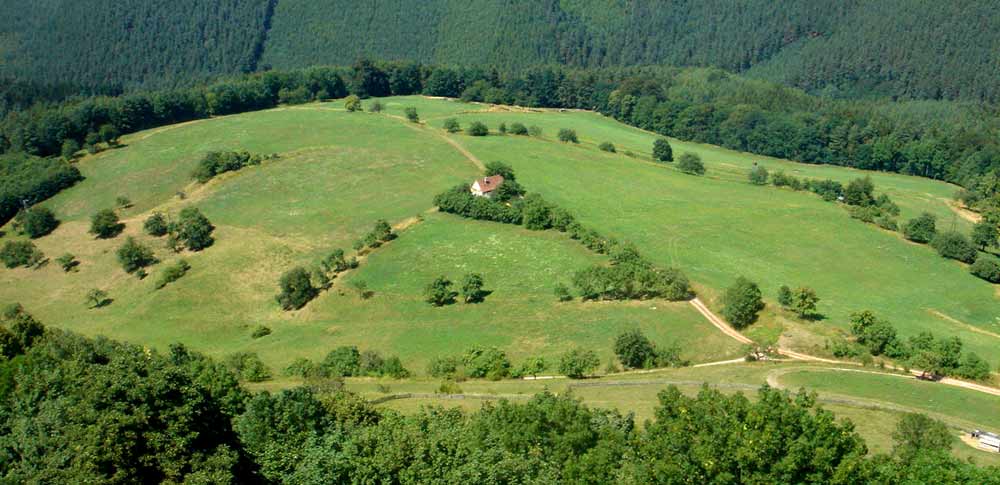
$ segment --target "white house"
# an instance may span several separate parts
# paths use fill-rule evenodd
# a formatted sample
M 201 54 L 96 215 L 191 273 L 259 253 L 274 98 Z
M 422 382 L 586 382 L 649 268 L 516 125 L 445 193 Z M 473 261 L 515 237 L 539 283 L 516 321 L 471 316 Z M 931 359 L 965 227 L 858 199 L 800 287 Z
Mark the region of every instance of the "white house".
M 477 179 L 473 182 L 470 188 L 471 193 L 476 196 L 490 198 L 495 191 L 504 183 L 504 177 L 500 175 L 495 175 Z

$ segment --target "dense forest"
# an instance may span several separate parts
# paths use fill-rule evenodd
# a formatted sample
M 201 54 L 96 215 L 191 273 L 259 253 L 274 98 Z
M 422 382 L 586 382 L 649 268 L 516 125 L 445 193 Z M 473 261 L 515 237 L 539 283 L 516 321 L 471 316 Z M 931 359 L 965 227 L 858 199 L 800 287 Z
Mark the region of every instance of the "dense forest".
M 1000 41 L 1000 6 L 995 1 L 867 0 L 772 1 L 768 0 L 676 0 L 657 2 L 574 0 L 507 1 L 477 0 L 228 0 L 217 2 L 147 0 L 111 1 L 12 0 L 0 3 L 0 76 L 46 84 L 71 80 L 88 91 L 178 86 L 213 75 L 252 71 L 269 66 L 286 70 L 320 64 L 347 65 L 361 57 L 439 64 L 492 66 L 504 71 L 547 65 L 593 68 L 651 65 L 718 67 L 836 98 L 885 97 L 904 99 L 953 99 L 997 102 L 1000 98 L 1000 85 L 994 77 L 1000 66 L 995 50 Z
M 692 397 L 671 386 L 660 393 L 654 419 L 641 427 L 631 415 L 586 407 L 571 395 L 539 394 L 522 403 L 499 402 L 472 413 L 432 406 L 409 416 L 376 408 L 373 404 L 342 390 L 342 380 L 336 376 L 309 379 L 305 386 L 274 393 L 253 394 L 244 389 L 231 368 L 176 344 L 164 353 L 101 338 L 91 339 L 46 327 L 16 304 L 0 312 L 0 482 L 9 483 L 523 483 L 527 484 L 774 483 L 854 484 L 859 483 L 999 483 L 997 470 L 963 462 L 950 456 L 951 435 L 945 425 L 921 415 L 905 415 L 893 436 L 896 444 L 891 454 L 872 456 L 852 427 L 818 405 L 815 396 L 761 387 L 754 399 L 705 388 Z

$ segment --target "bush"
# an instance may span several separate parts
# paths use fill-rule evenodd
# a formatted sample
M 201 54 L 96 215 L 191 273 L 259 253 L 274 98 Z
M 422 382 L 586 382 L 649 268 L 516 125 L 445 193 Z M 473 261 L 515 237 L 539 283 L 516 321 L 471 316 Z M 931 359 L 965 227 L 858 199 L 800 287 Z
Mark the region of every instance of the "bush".
M 855 179 L 849 182 L 844 191 L 843 197 L 846 204 L 856 206 L 867 206 L 875 204 L 874 189 L 874 184 L 869 176 Z
M 119 222 L 117 214 L 112 209 L 104 209 L 93 215 L 91 219 L 91 226 L 89 232 L 99 238 L 105 239 L 115 237 L 124 229 L 125 225 Z
M 453 303 L 458 293 L 451 289 L 453 283 L 444 276 L 440 276 L 427 285 L 424 290 L 425 301 L 433 305 L 438 307 Z
M 695 175 L 704 175 L 706 170 L 700 158 L 697 154 L 686 152 L 680 156 L 678 160 L 678 169 L 685 173 Z
M 379 100 L 375 100 L 370 104 L 369 111 L 373 113 L 378 113 L 382 112 L 383 108 L 383 105 Z
M 728 322 L 738 329 L 745 327 L 756 321 L 758 314 L 764 307 L 761 292 L 757 284 L 750 281 L 743 277 L 739 277 L 733 285 L 727 289 L 723 300 L 724 306 L 722 313 Z
M 528 135 L 528 130 L 525 125 L 519 122 L 515 122 L 511 124 L 511 125 L 508 131 L 510 134 L 517 135 Z
M 535 125 L 533 125 L 528 128 L 528 133 L 530 136 L 537 137 L 541 137 L 543 133 L 542 129 Z
M 44 259 L 43 253 L 30 241 L 6 241 L 0 252 L 0 258 L 7 268 L 13 268 L 21 266 L 30 267 L 38 263 Z
M 559 366 L 559 372 L 573 379 L 579 379 L 593 374 L 600 364 L 600 360 L 595 352 L 591 350 L 573 349 L 561 356 Z
M 135 273 L 157 262 L 151 249 L 135 240 L 133 237 L 129 236 L 121 247 L 117 251 L 117 258 L 123 269 L 130 274 Z
M 879 227 L 886 230 L 893 231 L 898 231 L 898 226 L 897 221 L 887 214 L 885 214 L 875 220 L 875 224 Z
M 160 289 L 184 276 L 190 269 L 190 265 L 184 259 L 180 259 L 175 263 L 166 267 L 157 281 L 155 285 L 155 289 Z
M 503 351 L 493 347 L 483 348 L 485 347 L 474 346 L 465 352 L 462 359 L 467 377 L 480 378 L 487 378 L 491 380 L 498 380 L 509 376 L 511 365 L 506 355 Z
M 214 241 L 212 234 L 214 227 L 204 215 L 196 207 L 187 207 L 180 212 L 177 224 L 177 239 L 181 242 L 191 251 L 199 251 L 212 245 Z
M 659 138 L 653 142 L 653 160 L 661 162 L 673 162 L 673 155 L 671 146 L 667 140 L 663 138 Z
M 19 231 L 24 234 L 33 239 L 39 238 L 49 234 L 59 225 L 59 221 L 55 217 L 53 212 L 49 208 L 36 206 L 19 212 L 15 219 L 15 224 Z
M 512 374 L 512 376 L 518 378 L 522 378 L 530 375 L 531 376 L 535 377 L 546 370 L 548 366 L 547 362 L 542 357 L 528 357 Z
M 573 297 L 569 289 L 566 285 L 562 283 L 558 283 L 554 289 L 554 293 L 558 300 L 558 301 L 563 302 L 572 301 Z
M 474 121 L 468 126 L 467 133 L 471 136 L 486 136 L 489 134 L 489 130 L 487 126 L 483 123 L 479 121 Z
M 283 370 L 283 374 L 290 377 L 294 377 L 307 378 L 313 375 L 315 371 L 315 366 L 308 358 L 297 358 Z
M 505 123 L 501 122 L 498 127 L 498 130 L 499 134 L 503 135 L 507 134 L 507 127 Z
M 558 137 L 559 141 L 573 143 L 579 143 L 576 131 L 572 129 L 561 128 L 558 133 Z
M 780 305 L 784 308 L 788 308 L 792 306 L 793 301 L 793 297 L 791 289 L 786 285 L 782 285 L 779 289 L 777 299 Z
M 443 126 L 445 130 L 449 133 L 456 133 L 461 131 L 460 125 L 457 119 L 453 118 L 449 118 L 444 120 Z
M 329 352 L 321 363 L 317 367 L 317 371 L 321 377 L 348 377 L 360 375 L 361 365 L 361 354 L 355 346 L 341 346 Z
M 433 377 L 440 378 L 444 377 L 448 378 L 452 378 L 456 376 L 459 364 L 459 360 L 453 357 L 435 357 L 429 362 L 427 372 Z
M 354 112 L 362 110 L 362 104 L 360 98 L 357 96 L 352 94 L 345 98 L 345 109 L 349 112 Z
M 166 217 L 161 212 L 155 212 L 144 221 L 144 230 L 149 236 L 160 237 L 166 235 L 168 231 L 168 225 Z
M 751 170 L 748 175 L 749 180 L 751 184 L 756 185 L 766 185 L 768 182 L 769 173 L 764 166 L 755 164 L 755 166 Z
M 822 197 L 825 201 L 830 202 L 834 201 L 843 195 L 844 190 L 841 183 L 830 179 L 819 181 L 811 181 L 806 184 L 811 191 Z
M 259 165 L 265 160 L 274 158 L 278 155 L 273 155 L 264 156 L 251 153 L 247 151 L 233 151 L 231 152 L 210 152 L 205 155 L 192 173 L 192 177 L 202 184 L 206 183 L 217 175 L 228 172 L 240 170 L 245 167 Z
M 936 233 L 936 217 L 929 213 L 925 212 L 919 216 L 907 222 L 903 227 L 903 234 L 905 238 L 911 241 L 919 243 L 928 243 L 933 239 Z
M 980 255 L 970 267 L 970 272 L 976 276 L 992 283 L 1000 283 L 1000 262 L 995 258 L 983 255 Z
M 256 353 L 246 352 L 239 352 L 228 356 L 225 360 L 225 364 L 229 368 L 237 375 L 239 379 L 250 382 L 261 382 L 271 378 L 271 371 L 264 364 Z
M 471 273 L 463 276 L 461 291 L 465 301 L 465 303 L 475 303 L 480 302 L 485 298 L 485 293 L 483 289 L 484 281 L 482 275 L 475 273 Z
M 603 143 L 599 144 L 598 148 L 603 151 L 612 153 L 616 153 L 616 149 L 615 145 L 610 142 L 601 142 Z
M 258 339 L 266 336 L 272 333 L 271 329 L 268 327 L 263 325 L 259 325 L 259 326 L 255 328 L 251 334 L 251 338 Z
M 642 259 L 624 264 L 617 264 L 613 266 L 595 266 L 578 271 L 572 278 L 582 300 L 622 300 L 654 298 L 658 297 L 676 301 L 688 299 L 692 294 L 688 278 L 680 271 L 672 268 L 660 270 Z
M 279 282 L 280 293 L 276 298 L 278 302 L 284 310 L 296 310 L 301 308 L 318 295 L 318 290 L 313 286 L 308 272 L 303 267 L 296 267 L 283 274 Z
M 69 253 L 66 253 L 56 259 L 56 261 L 65 272 L 73 271 L 78 267 L 80 263 L 76 259 L 74 255 Z
M 973 263 L 977 255 L 977 251 L 968 238 L 963 234 L 953 231 L 949 231 L 936 234 L 931 242 L 931 246 L 943 257 L 960 261 L 967 263 Z
M 627 368 L 643 368 L 652 367 L 656 359 L 657 354 L 655 346 L 637 329 L 620 333 L 614 343 L 614 351 L 620 362 Z
M 414 123 L 419 123 L 419 117 L 416 108 L 412 107 L 408 107 L 404 109 L 404 112 L 407 120 Z

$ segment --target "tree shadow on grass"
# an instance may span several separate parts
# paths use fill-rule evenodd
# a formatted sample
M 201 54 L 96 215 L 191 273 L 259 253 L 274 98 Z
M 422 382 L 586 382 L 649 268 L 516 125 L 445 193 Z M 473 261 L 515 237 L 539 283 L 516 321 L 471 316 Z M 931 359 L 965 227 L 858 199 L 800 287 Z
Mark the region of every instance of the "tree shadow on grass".
M 483 303 L 487 297 L 493 293 L 493 290 L 482 290 L 464 302 L 470 304 L 476 304 Z
M 804 320 L 810 322 L 819 322 L 823 321 L 827 319 L 826 315 L 819 313 L 811 313 L 800 317 Z
M 93 306 L 90 308 L 95 309 L 102 308 L 110 305 L 115 300 L 112 298 L 104 298 L 98 302 Z

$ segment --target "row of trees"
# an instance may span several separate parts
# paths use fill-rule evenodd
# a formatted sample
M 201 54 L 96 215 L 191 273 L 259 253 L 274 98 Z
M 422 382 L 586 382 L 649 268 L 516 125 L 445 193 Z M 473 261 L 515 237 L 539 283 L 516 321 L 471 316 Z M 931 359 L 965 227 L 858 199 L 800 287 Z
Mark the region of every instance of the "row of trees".
M 252 154 L 244 150 L 244 151 L 221 152 L 215 151 L 207 153 L 199 162 L 192 174 L 192 178 L 203 184 L 207 182 L 217 175 L 226 172 L 235 171 L 248 166 L 258 165 L 264 161 L 278 158 L 276 154 L 264 155 Z
M 241 353 L 219 363 L 175 344 L 166 353 L 104 339 L 90 339 L 43 326 L 17 306 L 0 313 L 0 447 L 9 458 L 0 465 L 4 477 L 18 483 L 45 481 L 68 483 L 119 481 L 131 482 L 451 483 L 464 482 L 529 483 L 671 483 L 675 473 L 663 474 L 668 469 L 706 482 L 753 481 L 792 483 L 990 483 L 997 470 L 977 467 L 949 456 L 950 440 L 940 424 L 926 418 L 904 417 L 894 434 L 895 448 L 891 454 L 872 456 L 851 424 L 818 407 L 814 396 L 762 388 L 752 399 L 705 388 L 691 397 L 672 387 L 661 392 L 648 427 L 637 426 L 631 415 L 588 407 L 570 395 L 538 394 L 520 405 L 502 400 L 469 414 L 456 409 L 429 408 L 407 415 L 379 408 L 334 386 L 313 386 L 250 394 L 239 384 L 239 377 L 255 368 L 254 358 Z M 320 366 L 331 375 L 378 373 L 389 359 L 347 347 L 333 350 Z M 472 368 L 495 368 L 496 356 L 483 348 L 465 353 Z M 577 351 L 584 368 L 589 357 Z

